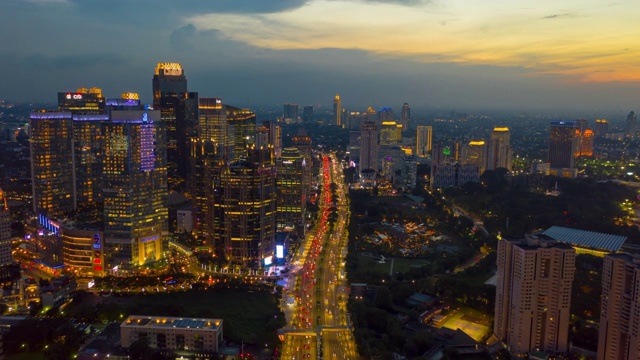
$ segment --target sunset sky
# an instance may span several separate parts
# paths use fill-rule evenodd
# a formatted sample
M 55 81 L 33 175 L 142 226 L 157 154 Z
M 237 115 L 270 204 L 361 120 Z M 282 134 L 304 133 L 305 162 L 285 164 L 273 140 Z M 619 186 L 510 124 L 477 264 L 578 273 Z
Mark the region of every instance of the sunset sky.
M 413 0 L 194 0 L 176 1 L 154 0 L 1 0 L 0 5 L 0 65 L 4 71 L 0 99 L 54 101 L 56 92 L 94 86 L 102 87 L 108 97 L 127 91 L 137 91 L 149 102 L 153 70 L 157 61 L 175 61 L 183 63 L 191 91 L 197 91 L 203 96 L 217 96 L 239 106 L 290 102 L 328 106 L 335 93 L 340 93 L 344 106 L 355 111 L 369 105 L 399 107 L 405 101 L 417 108 L 486 109 L 580 109 L 596 115 L 599 111 L 629 112 L 640 102 L 640 26 L 637 1 L 583 1 Z

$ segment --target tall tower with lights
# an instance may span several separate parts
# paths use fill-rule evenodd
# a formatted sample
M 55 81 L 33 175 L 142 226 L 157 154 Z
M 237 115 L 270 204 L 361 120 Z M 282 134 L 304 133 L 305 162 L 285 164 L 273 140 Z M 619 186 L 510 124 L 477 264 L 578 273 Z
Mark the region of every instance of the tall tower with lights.
M 341 100 L 339 94 L 336 94 L 336 95 L 333 101 L 333 108 L 334 124 L 339 127 L 342 127 L 342 107 Z
M 181 63 L 158 63 L 156 67 L 152 82 L 153 88 L 153 108 L 160 111 L 162 121 L 166 124 L 167 150 L 167 164 L 170 187 L 175 188 L 180 188 L 186 179 L 189 168 L 188 162 L 190 139 L 197 137 L 197 126 L 198 94 L 193 92 L 189 93 L 187 89 L 187 81 Z

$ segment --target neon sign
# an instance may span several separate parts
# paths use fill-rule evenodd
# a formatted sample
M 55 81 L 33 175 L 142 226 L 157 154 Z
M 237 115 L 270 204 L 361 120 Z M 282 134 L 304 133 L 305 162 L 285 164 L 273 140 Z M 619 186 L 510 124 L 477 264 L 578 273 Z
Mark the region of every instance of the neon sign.
M 81 99 L 83 98 L 82 94 L 76 93 L 78 94 L 74 94 L 68 93 L 66 95 L 66 99 L 82 100 Z

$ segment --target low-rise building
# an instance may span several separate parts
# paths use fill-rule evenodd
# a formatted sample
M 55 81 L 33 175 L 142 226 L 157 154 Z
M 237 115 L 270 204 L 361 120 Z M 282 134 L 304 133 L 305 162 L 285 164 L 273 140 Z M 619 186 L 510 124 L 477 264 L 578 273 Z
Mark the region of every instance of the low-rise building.
M 223 332 L 223 319 L 188 318 L 153 316 L 131 315 L 121 325 L 121 345 L 128 349 L 136 340 L 146 340 L 151 348 L 171 350 L 183 350 L 198 353 L 206 353 L 217 352 L 222 342 Z

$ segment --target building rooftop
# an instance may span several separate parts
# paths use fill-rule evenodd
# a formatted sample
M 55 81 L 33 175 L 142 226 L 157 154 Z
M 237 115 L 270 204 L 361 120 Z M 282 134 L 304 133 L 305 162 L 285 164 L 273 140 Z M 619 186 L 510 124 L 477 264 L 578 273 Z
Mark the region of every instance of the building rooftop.
M 614 235 L 575 229 L 556 226 L 553 226 L 541 233 L 542 234 L 561 242 L 569 243 L 574 246 L 579 247 L 583 247 L 606 251 L 615 252 L 619 251 L 621 247 L 628 238 L 624 236 Z
M 202 329 L 208 329 L 215 330 L 222 326 L 223 319 L 190 318 L 167 317 L 159 316 L 152 316 L 130 315 L 122 324 L 122 326 L 149 327 L 162 328 L 179 328 Z

